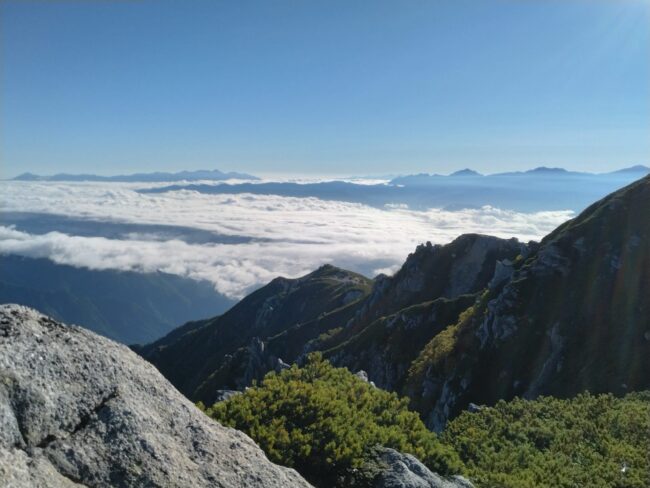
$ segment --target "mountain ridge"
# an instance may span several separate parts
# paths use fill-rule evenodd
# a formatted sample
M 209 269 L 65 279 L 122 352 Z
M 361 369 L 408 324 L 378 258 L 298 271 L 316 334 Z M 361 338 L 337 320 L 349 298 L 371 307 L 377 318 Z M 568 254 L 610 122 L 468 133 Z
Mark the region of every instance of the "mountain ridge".
M 277 278 L 248 296 L 222 315 L 198 324 L 187 333 L 175 338 L 164 337 L 159 341 L 134 349 L 155 364 L 176 387 L 190 398 L 210 403 L 216 399 L 218 386 L 213 387 L 214 375 L 238 349 L 249 347 L 261 348 L 260 338 L 275 335 L 299 323 L 314 319 L 329 310 L 338 309 L 367 295 L 372 281 L 354 272 L 342 270 L 331 265 L 324 265 L 307 275 L 297 279 Z M 267 358 L 270 362 L 266 371 L 283 366 L 279 358 Z M 185 351 L 190 355 L 174 356 L 174 350 Z
M 444 246 L 420 245 L 393 277 L 378 276 L 357 300 L 340 307 L 323 307 L 319 313 L 285 322 L 282 328 L 256 335 L 250 344 L 242 343 L 213 364 L 207 381 L 189 397 L 213 401 L 213 393 L 220 388 L 241 388 L 273 369 L 273 364 L 300 362 L 310 351 L 321 351 L 334 365 L 366 370 L 370 380 L 381 386 L 407 396 L 430 428 L 437 430 L 471 403 L 491 403 L 521 394 L 531 399 L 546 393 L 568 398 L 586 389 L 596 392 L 609 391 L 619 394 L 650 387 L 646 373 L 650 368 L 650 271 L 650 220 L 644 217 L 650 212 L 650 175 L 595 203 L 537 243 L 522 243 L 485 236 L 465 235 Z M 174 358 L 174 343 L 164 347 L 168 358 Z M 160 367 L 160 358 L 152 357 L 145 349 L 142 353 Z M 186 356 L 188 349 L 179 348 L 178 357 Z M 601 308 L 611 300 L 612 306 L 608 311 Z M 585 343 L 589 355 L 579 348 Z
M 243 300 L 221 317 L 207 323 L 170 343 L 165 338 L 137 350 L 161 369 L 176 386 L 193 399 L 211 403 L 215 398 L 215 392 L 222 389 L 243 388 L 285 362 L 299 361 L 308 351 L 322 350 L 317 341 L 325 341 L 330 349 L 348 341 L 385 315 L 397 313 L 405 308 L 442 298 L 448 301 L 437 302 L 434 308 L 452 322 L 462 310 L 449 302 L 461 297 L 460 302 L 468 306 L 474 298 L 466 298 L 487 286 L 500 259 L 515 259 L 519 254 L 527 252 L 528 246 L 516 240 L 469 234 L 458 238 L 448 245 L 421 245 L 410 255 L 400 270 L 392 277 L 380 275 L 372 281 L 359 275 L 327 265 L 297 280 L 278 278 Z M 280 327 L 271 325 L 278 318 L 273 318 L 261 327 L 257 326 L 260 317 L 277 317 L 277 304 L 284 304 L 292 311 L 300 310 L 298 315 L 283 317 Z M 332 296 L 326 279 L 338 275 L 348 284 Z M 237 331 L 237 341 L 232 342 L 223 350 L 224 324 L 228 320 L 229 328 Z M 201 365 L 199 370 L 177 363 L 189 355 Z M 313 313 L 304 313 L 305 308 L 314 307 L 305 298 L 318 303 Z M 296 287 L 296 293 L 286 293 L 286 287 Z M 269 312 L 270 304 L 276 308 Z M 379 380 L 378 386 L 386 386 Z M 188 380 L 193 387 L 187 388 Z
M 424 210 L 438 208 L 450 211 L 465 209 L 476 209 L 486 206 L 521 212 L 571 211 L 580 212 L 593 202 L 648 173 L 631 171 L 605 174 L 597 174 L 548 170 L 490 175 L 445 176 L 441 175 L 408 175 L 395 178 L 386 183 L 360 184 L 339 180 L 301 183 L 264 181 L 256 182 L 246 182 L 218 185 L 195 183 L 181 183 L 137 190 L 144 194 L 152 194 L 181 191 L 192 191 L 204 194 L 231 195 L 240 194 L 269 195 L 297 198 L 316 198 L 328 201 L 341 201 L 361 204 L 383 209 L 396 205 L 404 205 L 413 210 Z

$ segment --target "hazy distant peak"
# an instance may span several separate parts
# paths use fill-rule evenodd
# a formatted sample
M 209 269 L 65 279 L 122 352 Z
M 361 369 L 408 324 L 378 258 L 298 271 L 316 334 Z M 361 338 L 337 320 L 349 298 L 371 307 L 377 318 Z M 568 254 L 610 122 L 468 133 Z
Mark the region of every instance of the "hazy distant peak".
M 640 165 L 636 165 L 611 172 L 611 174 L 618 174 L 635 173 L 639 173 L 646 174 L 650 173 L 650 167 L 643 165 L 638 164 Z
M 470 176 L 483 176 L 482 174 L 474 170 L 467 168 L 451 173 L 449 176 L 459 176 L 463 177 Z
M 42 177 L 33 173 L 27 172 L 25 172 L 13 178 L 14 180 L 29 181 L 36 181 L 42 179 Z
M 526 173 L 530 173 L 559 174 L 564 174 L 569 172 L 566 169 L 557 167 L 551 167 L 542 166 L 526 171 Z
M 559 167 L 538 166 L 532 169 L 521 171 L 489 174 L 490 177 L 501 177 L 505 176 L 509 177 L 516 176 L 550 176 L 567 177 L 579 175 L 593 175 L 593 173 L 589 173 L 569 170 Z

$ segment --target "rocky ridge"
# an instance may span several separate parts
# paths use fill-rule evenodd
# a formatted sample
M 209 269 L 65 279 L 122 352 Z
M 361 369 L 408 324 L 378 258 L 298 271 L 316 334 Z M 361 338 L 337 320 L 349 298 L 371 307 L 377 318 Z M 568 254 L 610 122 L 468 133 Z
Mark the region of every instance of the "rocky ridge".
M 141 348 L 135 348 L 137 352 L 153 363 L 180 391 L 193 400 L 211 404 L 215 399 L 216 390 L 224 389 L 240 389 L 268 371 L 283 367 L 284 356 L 275 353 L 266 347 L 267 339 L 298 325 L 315 320 L 333 310 L 348 309 L 368 294 L 372 285 L 372 281 L 360 275 L 330 265 L 326 265 L 309 274 L 297 279 L 277 278 L 245 298 L 226 313 L 221 316 L 186 327 L 180 334 L 174 331 L 167 337 Z
M 494 276 L 496 266 L 529 252 L 530 246 L 516 241 L 469 233 L 446 245 L 421 245 L 408 258 L 400 271 L 391 277 L 381 275 L 372 281 L 338 268 L 326 266 L 298 280 L 277 279 L 244 300 L 212 325 L 198 332 L 193 330 L 171 341 L 163 339 L 138 351 L 153 362 L 173 383 L 194 400 L 210 403 L 215 400 L 214 392 L 224 389 L 242 389 L 271 371 L 279 371 L 287 363 L 300 362 L 309 351 L 321 350 L 336 364 L 346 366 L 353 370 L 364 369 L 379 387 L 398 390 L 405 379 L 411 361 L 436 332 L 454 322 L 462 311 L 474 302 L 476 293 L 485 287 Z M 186 363 L 188 344 L 193 344 L 192 354 L 201 365 L 193 370 L 175 363 L 180 357 Z M 188 376 L 191 383 L 201 377 L 200 387 L 187 388 Z M 427 309 L 427 314 L 412 319 L 414 310 Z M 229 329 L 237 332 L 237 341 L 228 341 Z M 259 326 L 260 317 L 264 317 L 264 325 Z M 331 282 L 340 283 L 332 289 Z M 213 346 L 204 352 L 208 343 Z

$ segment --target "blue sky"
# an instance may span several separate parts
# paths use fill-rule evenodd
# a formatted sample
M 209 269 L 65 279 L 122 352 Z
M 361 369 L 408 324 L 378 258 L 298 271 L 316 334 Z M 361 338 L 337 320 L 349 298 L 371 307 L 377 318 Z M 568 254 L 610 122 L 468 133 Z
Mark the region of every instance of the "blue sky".
M 545 165 L 599 171 L 650 162 L 650 4 L 647 0 L 405 1 L 108 1 L 34 2 L 5 0 L 0 5 L 0 124 L 0 176 L 7 177 L 26 171 L 48 174 L 63 171 L 108 174 L 142 171 L 215 168 L 264 174 L 347 175 L 418 172 L 447 172 L 469 166 L 485 173 Z

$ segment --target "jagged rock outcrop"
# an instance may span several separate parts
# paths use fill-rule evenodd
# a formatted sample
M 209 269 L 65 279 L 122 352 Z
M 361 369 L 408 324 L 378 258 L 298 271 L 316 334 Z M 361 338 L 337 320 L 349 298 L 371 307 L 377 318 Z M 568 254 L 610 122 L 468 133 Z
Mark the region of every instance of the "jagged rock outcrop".
M 519 256 L 526 257 L 529 253 L 529 246 L 514 239 L 502 239 L 490 236 L 475 234 L 466 234 L 445 245 L 433 245 L 429 242 L 417 247 L 414 253 L 410 254 L 401 268 L 394 276 L 385 278 L 377 283 L 356 320 L 368 321 L 392 314 L 409 306 L 442 298 L 453 299 L 461 295 L 477 293 L 483 289 L 494 276 L 497 263 L 506 260 L 514 260 Z
M 338 323 L 341 330 L 325 333 L 325 339 L 316 338 L 307 343 L 303 353 L 319 349 L 334 365 L 347 367 L 351 370 L 363 369 L 378 387 L 394 391 L 401 391 L 411 364 L 424 346 L 438 333 L 458 320 L 459 315 L 476 301 L 479 292 L 508 272 L 508 264 L 529 254 L 534 244 L 524 244 L 514 239 L 505 239 L 475 234 L 462 235 L 447 245 L 422 244 L 408 257 L 400 270 L 393 277 L 381 276 L 376 279 L 372 292 L 365 300 L 358 302 L 354 315 L 344 322 L 340 316 Z M 288 359 L 295 359 L 280 347 L 277 343 L 296 342 L 291 339 L 301 331 L 290 329 L 284 334 L 270 340 L 268 348 Z M 331 323 L 336 312 L 326 318 Z M 310 323 L 301 326 L 304 330 Z M 322 332 L 322 326 L 317 329 Z
M 17 305 L 0 305 L 0 480 L 3 487 L 186 487 L 305 487 L 310 486 L 295 471 L 272 464 L 250 438 L 240 432 L 224 427 L 205 416 L 178 392 L 149 364 L 127 348 L 78 327 L 65 326 L 33 310 Z
M 378 447 L 373 450 L 372 458 L 362 470 L 366 476 L 372 477 L 371 486 L 375 488 L 473 488 L 473 484 L 461 476 L 454 476 L 450 478 L 444 478 L 432 472 L 414 456 L 402 453 L 390 448 Z

